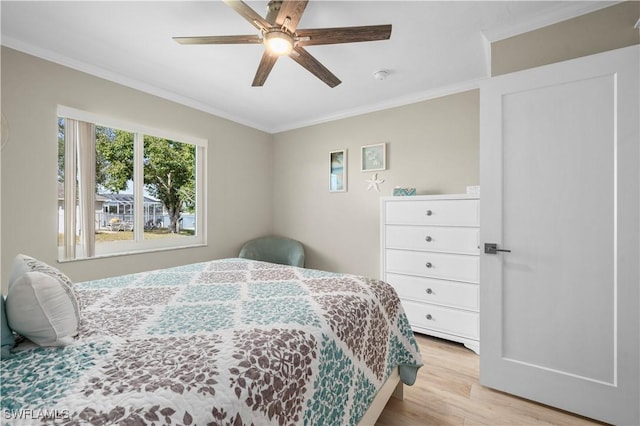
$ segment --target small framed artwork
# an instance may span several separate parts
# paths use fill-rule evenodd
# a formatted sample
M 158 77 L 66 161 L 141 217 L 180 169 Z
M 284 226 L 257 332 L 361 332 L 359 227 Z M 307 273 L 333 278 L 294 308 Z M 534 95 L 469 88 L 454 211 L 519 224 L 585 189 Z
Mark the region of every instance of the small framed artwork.
M 372 171 L 380 171 L 386 169 L 386 143 L 381 143 L 379 144 L 369 145 L 361 147 L 361 171 L 365 172 Z
M 330 151 L 330 183 L 329 192 L 346 192 L 347 188 L 347 149 Z

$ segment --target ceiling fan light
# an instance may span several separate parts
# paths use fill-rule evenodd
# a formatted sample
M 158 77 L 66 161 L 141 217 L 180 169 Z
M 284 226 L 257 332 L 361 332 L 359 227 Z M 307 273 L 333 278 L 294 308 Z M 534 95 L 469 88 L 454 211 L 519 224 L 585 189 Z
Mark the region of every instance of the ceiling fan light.
M 267 32 L 264 36 L 264 41 L 265 45 L 269 51 L 273 54 L 280 56 L 287 55 L 292 52 L 293 46 L 293 41 L 292 37 L 285 33 L 281 31 L 273 31 Z

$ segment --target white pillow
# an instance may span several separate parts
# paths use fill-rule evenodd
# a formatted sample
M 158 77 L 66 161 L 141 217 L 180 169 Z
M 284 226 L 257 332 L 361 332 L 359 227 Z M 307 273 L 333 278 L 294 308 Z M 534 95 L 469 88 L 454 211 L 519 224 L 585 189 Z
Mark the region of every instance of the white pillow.
M 22 254 L 18 254 L 14 259 L 10 272 L 8 286 L 11 287 L 16 280 L 24 273 L 33 270 L 29 265 L 31 262 L 37 260 L 31 257 Z
M 72 343 L 77 335 L 80 322 L 77 299 L 72 288 L 58 276 L 39 271 L 31 271 L 23 274 L 14 281 L 8 291 L 6 302 L 7 316 L 9 325 L 14 331 L 41 346 L 64 346 Z
M 35 258 L 22 254 L 18 254 L 14 259 L 10 273 L 8 286 L 11 287 L 15 281 L 26 272 L 33 271 L 37 271 L 44 272 L 50 275 L 54 275 L 65 282 L 69 287 L 73 289 L 73 283 L 66 275 L 56 268 Z

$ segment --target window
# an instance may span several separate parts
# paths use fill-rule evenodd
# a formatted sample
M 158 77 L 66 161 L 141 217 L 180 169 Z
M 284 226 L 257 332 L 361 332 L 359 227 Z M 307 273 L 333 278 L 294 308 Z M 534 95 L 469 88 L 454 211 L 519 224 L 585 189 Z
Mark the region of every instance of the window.
M 200 245 L 205 244 L 205 164 L 207 141 L 98 116 L 66 107 L 58 107 L 58 234 L 59 260 L 64 261 L 104 256 Z

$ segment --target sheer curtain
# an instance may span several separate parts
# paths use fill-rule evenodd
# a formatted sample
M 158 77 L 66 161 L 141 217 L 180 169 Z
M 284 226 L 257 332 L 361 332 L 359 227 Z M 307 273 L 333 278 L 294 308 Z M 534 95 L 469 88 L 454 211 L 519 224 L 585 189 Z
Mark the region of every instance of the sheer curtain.
M 95 251 L 95 124 L 67 118 L 65 118 L 65 168 L 64 227 L 64 247 L 65 259 L 69 260 L 81 257 L 94 257 Z M 81 252 L 77 253 L 77 246 Z

